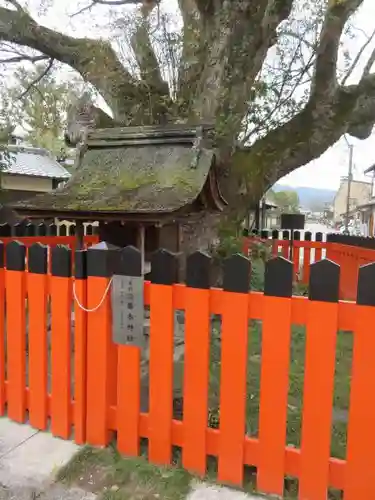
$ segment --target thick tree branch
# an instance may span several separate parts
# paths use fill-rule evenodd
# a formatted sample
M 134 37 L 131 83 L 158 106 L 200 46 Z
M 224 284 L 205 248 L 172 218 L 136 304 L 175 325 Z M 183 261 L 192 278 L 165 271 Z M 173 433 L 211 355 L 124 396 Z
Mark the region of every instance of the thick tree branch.
M 352 98 L 355 97 L 356 101 L 348 127 L 348 133 L 360 139 L 365 139 L 370 136 L 375 123 L 375 74 L 370 74 L 363 77 L 358 85 L 349 86 L 346 90 L 348 95 Z M 345 93 L 342 98 L 345 103 Z
M 371 70 L 375 62 L 375 48 L 374 48 L 364 68 L 362 78 L 365 77 L 367 77 L 370 73 Z M 375 32 L 374 33 L 375 35 Z
M 288 174 L 300 166 L 306 164 L 322 155 L 327 149 L 340 139 L 343 134 L 348 133 L 358 138 L 363 139 L 369 137 L 375 123 L 375 75 L 369 75 L 364 77 L 358 85 L 339 87 L 329 103 L 325 100 L 319 104 L 312 99 L 305 108 L 288 122 L 267 134 L 264 138 L 257 140 L 253 146 L 240 149 L 235 156 L 235 163 L 245 178 L 248 186 L 257 185 L 262 192 L 267 189 L 279 179 Z
M 280 23 L 288 18 L 290 14 L 293 4 L 293 0 L 269 0 L 262 23 L 263 37 L 269 40 L 270 45 L 274 43 L 275 41 L 276 30 Z
M 184 27 L 183 32 L 183 44 L 178 79 L 179 92 L 181 100 L 185 100 L 189 108 L 188 101 L 194 96 L 203 70 L 208 50 L 210 30 L 205 25 L 204 17 L 199 9 L 195 0 L 178 0 L 180 10 L 183 20 Z
M 221 12 L 217 16 L 216 30 L 213 34 L 205 67 L 203 71 L 194 104 L 199 111 L 200 118 L 206 119 L 215 117 L 218 125 L 229 144 L 240 131 L 248 107 L 248 103 L 255 80 L 262 66 L 269 48 L 276 40 L 276 30 L 280 23 L 288 17 L 292 8 L 293 0 L 237 0 L 233 1 L 223 0 Z
M 312 98 L 318 99 L 331 97 L 335 94 L 337 87 L 337 67 L 338 53 L 341 36 L 346 23 L 351 15 L 357 10 L 364 0 L 329 0 L 326 13 L 320 35 L 320 40 L 317 50 L 315 72 L 312 88 Z
M 112 109 L 114 114 L 118 120 L 126 122 L 131 114 L 134 102 L 148 101 L 150 90 L 131 76 L 118 59 L 110 44 L 101 40 L 75 38 L 52 30 L 37 23 L 27 12 L 12 10 L 0 7 L 0 40 L 6 41 L 34 49 L 44 54 L 50 58 L 55 59 L 67 64 L 80 73 L 84 79 L 98 89 Z
M 149 86 L 154 89 L 158 89 L 160 93 L 167 96 L 169 92 L 167 83 L 163 80 L 160 69 L 158 60 L 151 42 L 150 33 L 150 27 L 148 19 L 148 15 L 152 9 L 147 12 L 143 7 L 138 14 L 136 22 L 136 29 L 134 34 L 131 39 L 131 45 L 138 65 L 141 73 L 142 80 Z

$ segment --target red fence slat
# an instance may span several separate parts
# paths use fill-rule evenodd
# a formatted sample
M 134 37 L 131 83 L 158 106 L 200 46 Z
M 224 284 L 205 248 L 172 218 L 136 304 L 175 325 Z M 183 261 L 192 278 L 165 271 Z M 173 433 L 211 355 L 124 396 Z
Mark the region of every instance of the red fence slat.
M 338 304 L 309 301 L 306 334 L 305 376 L 304 383 L 303 400 L 300 477 L 299 490 L 299 497 L 310 500 L 326 500 L 329 481 L 329 465 L 331 434 L 333 395 L 336 351 L 336 337 L 338 313 Z
M 218 477 L 220 481 L 241 485 L 243 480 L 243 467 L 244 445 L 243 438 L 245 431 L 247 347 L 248 341 L 248 294 L 242 294 L 230 292 L 221 292 L 224 294 L 223 302 L 221 346 L 221 369 L 220 392 L 220 429 L 219 448 Z
M 151 461 L 157 464 L 170 464 L 172 448 L 172 424 L 173 408 L 172 404 L 173 386 L 173 353 L 174 331 L 173 296 L 173 287 L 168 285 L 151 284 L 150 295 L 150 352 L 149 375 L 150 379 L 149 386 L 149 413 L 150 417 L 149 442 L 149 456 Z
M 198 289 L 187 287 L 185 291 L 185 342 L 184 365 L 184 430 L 183 463 L 185 468 L 201 475 L 206 473 L 206 432 L 208 413 L 209 353 L 210 321 L 209 300 L 210 290 Z
M 6 303 L 7 307 L 6 316 L 7 342 L 7 387 L 8 417 L 17 422 L 23 423 L 25 418 L 26 404 L 25 392 L 26 384 L 26 318 L 25 314 L 26 304 L 26 275 L 24 271 L 14 271 L 6 270 Z
M 74 360 L 74 374 L 75 378 L 74 391 L 74 397 L 75 401 L 74 408 L 74 424 L 75 428 L 74 432 L 75 442 L 78 444 L 84 444 L 86 441 L 86 420 L 87 416 L 86 412 L 87 370 L 87 312 L 81 308 L 81 306 L 87 309 L 87 279 L 76 279 L 74 283 L 75 293 L 79 303 L 75 299 L 74 304 L 74 320 L 75 328 L 74 337 L 75 341 Z
M 27 283 L 29 314 L 29 393 L 29 414 L 30 424 L 34 427 L 44 431 L 47 427 L 47 420 L 48 416 L 47 409 L 48 358 L 47 325 L 47 302 L 48 276 L 45 274 L 39 274 L 27 273 Z
M 375 347 L 375 336 L 372 328 L 375 323 L 375 307 L 363 306 L 357 306 L 356 325 L 354 336 L 351 386 L 348 431 L 346 476 L 344 492 L 344 500 L 372 500 L 375 496 L 375 487 L 373 463 L 375 444 L 375 402 L 374 391 L 375 369 L 374 357 Z
M 140 379 L 140 371 L 141 353 L 140 348 L 133 346 L 126 346 L 118 345 L 118 374 L 117 403 L 117 440 L 118 450 L 122 453 L 128 456 L 138 456 L 140 451 L 139 417 L 140 413 L 140 392 L 141 388 Z
M 286 430 L 288 390 L 289 376 L 289 361 L 291 326 L 291 299 L 285 298 L 263 296 L 264 315 L 262 333 L 262 350 L 259 422 L 259 435 L 260 449 L 257 482 L 259 490 L 263 492 L 282 496 L 284 487 Z
M 71 318 L 72 296 L 72 279 L 67 277 L 51 276 L 51 311 L 52 315 L 51 326 L 51 378 L 51 430 L 53 435 L 67 439 L 70 437 L 72 421 L 70 408 L 71 400 L 71 354 L 72 350 L 71 341 Z
M 5 387 L 5 366 L 6 361 L 5 344 L 5 272 L 4 268 L 0 268 L 0 416 L 4 415 L 5 409 L 6 398 Z
M 111 311 L 110 294 L 107 293 L 100 307 L 98 307 L 108 289 L 109 278 L 88 276 L 87 303 L 87 308 L 93 310 L 88 315 L 87 360 L 87 421 L 86 434 L 87 442 L 94 446 L 105 446 L 108 444 L 110 437 L 107 420 L 107 413 L 109 406 L 109 400 L 110 394 L 113 389 L 110 385 L 109 369 L 110 357 L 109 353 L 111 340 Z

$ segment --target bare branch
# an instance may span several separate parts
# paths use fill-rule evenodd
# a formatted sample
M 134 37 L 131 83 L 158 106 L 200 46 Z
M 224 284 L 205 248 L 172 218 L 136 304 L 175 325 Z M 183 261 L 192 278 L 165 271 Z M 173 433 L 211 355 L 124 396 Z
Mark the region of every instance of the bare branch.
M 133 5 L 137 5 L 141 4 L 146 9 L 152 9 L 159 4 L 161 0 L 91 0 L 89 4 L 83 7 L 78 11 L 70 17 L 74 17 L 83 13 L 89 10 L 98 5 L 113 6 Z
M 126 122 L 135 102 L 149 99 L 149 90 L 132 76 L 123 66 L 108 42 L 84 38 L 76 38 L 57 32 L 39 24 L 25 11 L 17 11 L 0 7 L 0 40 L 31 48 L 51 58 L 67 64 L 79 72 L 86 81 L 96 87 L 110 106 L 118 120 Z M 127 95 L 127 99 L 122 98 Z
M 50 59 L 50 60 L 45 69 L 34 79 L 27 85 L 25 89 L 18 97 L 18 99 L 22 99 L 33 87 L 37 88 L 36 86 L 48 73 L 52 68 L 54 63 L 54 59 Z
M 341 85 L 345 85 L 345 84 L 357 66 L 363 54 L 366 49 L 371 43 L 374 38 L 375 34 L 375 28 L 371 35 L 362 46 L 357 55 L 353 61 L 347 73 L 344 77 L 341 83 Z M 367 64 L 364 71 L 365 72 L 369 73 L 369 70 L 367 71 L 366 72 Z M 372 64 L 371 62 L 370 69 L 371 69 Z M 371 59 L 371 57 L 370 56 L 369 63 Z
M 0 63 L 3 64 L 19 63 L 25 61 L 34 63 L 46 60 L 49 58 L 46 56 L 41 55 L 39 56 L 33 56 L 21 55 L 19 56 L 15 56 L 11 58 L 4 59 L 0 59 Z

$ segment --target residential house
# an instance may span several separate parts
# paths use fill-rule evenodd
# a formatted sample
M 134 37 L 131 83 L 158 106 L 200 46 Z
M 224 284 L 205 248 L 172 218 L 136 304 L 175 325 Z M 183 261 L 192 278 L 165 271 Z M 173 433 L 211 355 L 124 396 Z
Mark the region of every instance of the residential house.
M 363 174 L 371 174 L 373 179 L 371 183 L 371 195 L 370 199 L 365 201 L 365 203 L 361 203 L 358 207 L 357 214 L 357 218 L 359 218 L 361 222 L 363 235 L 373 237 L 375 236 L 375 202 L 374 189 L 375 169 L 375 165 L 373 165 L 365 170 Z
M 0 192 L 0 205 L 3 209 L 0 215 L 0 222 L 14 222 L 9 211 L 5 210 L 4 206 L 22 200 L 28 199 L 35 194 L 49 192 L 56 188 L 60 183 L 68 180 L 70 176 L 69 172 L 55 160 L 51 153 L 44 149 L 14 144 L 7 146 L 8 155 L 2 157 L 1 164 L 0 183 L 1 187 Z
M 276 203 L 273 198 L 272 193 L 268 192 L 260 201 L 257 205 L 250 210 L 246 221 L 244 221 L 244 225 L 250 230 L 255 229 L 274 229 L 280 227 L 280 212 Z
M 370 201 L 372 194 L 372 182 L 352 180 L 350 188 L 349 207 L 350 212 L 354 211 L 360 205 Z M 342 221 L 343 217 L 346 213 L 347 209 L 348 189 L 348 177 L 343 177 L 339 188 L 335 196 L 333 203 L 333 218 L 335 223 Z

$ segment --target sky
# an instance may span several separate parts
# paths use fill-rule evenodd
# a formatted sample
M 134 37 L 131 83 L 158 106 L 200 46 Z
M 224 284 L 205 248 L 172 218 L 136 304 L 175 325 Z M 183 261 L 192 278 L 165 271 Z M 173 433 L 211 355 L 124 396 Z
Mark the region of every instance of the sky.
M 282 179 L 279 183 L 291 186 L 305 186 L 321 188 L 335 189 L 339 187 L 341 177 L 348 174 L 349 149 L 346 140 L 343 138 L 328 150 L 318 159 L 300 168 Z M 79 16 L 72 19 L 67 15 L 67 11 L 77 11 L 81 7 L 87 5 L 88 1 L 56 0 L 44 0 L 44 4 L 47 8 L 44 13 L 39 11 L 38 17 L 46 26 L 79 36 L 92 36 L 96 34 L 105 37 L 111 28 L 107 18 L 108 14 L 108 7 L 96 8 L 92 16 Z M 370 166 L 375 163 L 375 130 L 370 138 L 363 141 L 347 136 L 347 140 L 353 145 L 354 178 L 360 180 L 370 179 L 364 176 L 363 171 Z M 364 40 L 362 33 L 371 34 L 375 27 L 375 0 L 364 0 L 363 7 L 356 17 L 355 23 L 360 29 L 356 38 L 348 40 L 347 47 L 352 55 L 356 55 Z M 173 13 L 177 11 L 177 0 L 164 0 L 163 4 L 167 11 Z M 35 7 L 40 5 L 40 0 L 27 0 L 31 11 L 34 12 Z M 357 74 L 352 75 L 354 84 L 359 76 L 360 66 Z

